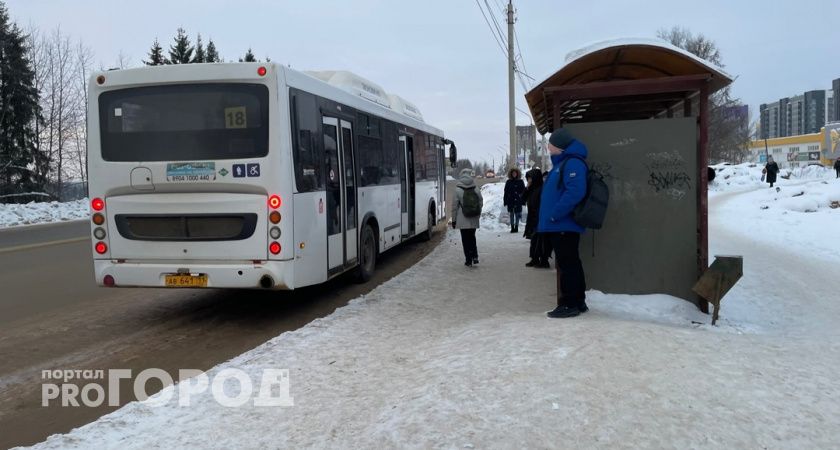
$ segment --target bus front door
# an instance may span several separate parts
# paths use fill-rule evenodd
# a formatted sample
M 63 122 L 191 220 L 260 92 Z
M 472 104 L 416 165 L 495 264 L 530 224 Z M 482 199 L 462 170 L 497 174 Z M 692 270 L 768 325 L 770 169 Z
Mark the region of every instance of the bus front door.
M 324 149 L 327 179 L 326 188 L 328 247 L 328 268 L 330 273 L 339 272 L 357 262 L 357 212 L 356 185 L 352 123 L 332 117 L 323 117 Z

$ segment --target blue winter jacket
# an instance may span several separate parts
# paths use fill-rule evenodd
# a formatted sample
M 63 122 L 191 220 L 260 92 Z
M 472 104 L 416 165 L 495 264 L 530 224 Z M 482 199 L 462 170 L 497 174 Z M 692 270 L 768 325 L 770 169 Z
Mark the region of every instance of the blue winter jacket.
M 575 155 L 585 158 L 589 155 L 586 146 L 575 139 L 562 154 L 551 156 L 552 169 L 542 189 L 541 204 L 538 226 L 538 232 L 571 232 L 584 233 L 584 228 L 576 223 L 572 218 L 572 211 L 585 196 L 587 172 L 586 165 L 580 159 L 571 157 Z M 558 186 L 560 166 L 564 166 L 563 186 Z

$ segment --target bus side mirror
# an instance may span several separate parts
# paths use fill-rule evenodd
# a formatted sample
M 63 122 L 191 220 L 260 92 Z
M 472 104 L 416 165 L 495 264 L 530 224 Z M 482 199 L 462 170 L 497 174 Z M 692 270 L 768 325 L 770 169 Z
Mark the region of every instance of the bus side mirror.
M 456 167 L 457 157 L 457 149 L 454 143 L 455 142 L 450 141 L 450 150 L 449 159 L 451 167 Z

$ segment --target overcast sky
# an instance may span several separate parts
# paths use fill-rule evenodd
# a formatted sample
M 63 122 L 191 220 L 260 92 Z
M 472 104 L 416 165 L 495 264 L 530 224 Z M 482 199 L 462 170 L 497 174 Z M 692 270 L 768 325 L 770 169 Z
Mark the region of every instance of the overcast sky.
M 427 122 L 440 128 L 458 144 L 459 155 L 475 160 L 498 161 L 507 142 L 507 68 L 505 59 L 474 0 L 142 0 L 5 0 L 12 17 L 23 28 L 32 24 L 45 31 L 57 27 L 92 48 L 100 65 L 111 68 L 121 53 L 140 66 L 156 36 L 167 50 L 178 27 L 184 27 L 191 37 L 213 38 L 224 60 L 237 60 L 250 46 L 260 60 L 267 57 L 297 69 L 340 69 L 353 71 L 418 104 Z M 602 0 L 587 2 L 560 0 L 519 0 L 514 3 L 517 10 L 517 33 L 526 71 L 539 82 L 561 67 L 568 52 L 594 42 L 621 37 L 654 37 L 657 29 L 679 25 L 707 35 L 720 46 L 726 71 L 737 77 L 732 93 L 748 104 L 754 118 L 759 104 L 813 89 L 829 89 L 832 78 L 840 78 L 840 0 L 755 1 L 707 0 L 690 2 L 639 0 Z M 504 0 L 486 0 L 498 19 L 502 22 L 501 5 Z M 527 111 L 522 89 L 517 81 L 517 105 Z M 521 126 L 531 122 L 526 115 L 517 111 L 517 120 Z

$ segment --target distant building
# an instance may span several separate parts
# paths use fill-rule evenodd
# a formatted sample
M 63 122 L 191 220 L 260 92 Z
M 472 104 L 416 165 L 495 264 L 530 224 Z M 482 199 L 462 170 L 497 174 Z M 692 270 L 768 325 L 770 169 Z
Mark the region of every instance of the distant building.
M 518 165 L 526 170 L 531 165 L 539 161 L 538 148 L 536 140 L 537 131 L 535 125 L 530 125 L 528 126 L 516 126 L 517 158 Z
M 760 105 L 759 111 L 760 117 L 760 139 L 767 139 L 816 133 L 824 126 L 828 117 L 827 111 L 828 93 L 824 90 L 813 90 L 797 96 L 781 98 L 776 102 Z M 832 106 L 837 107 L 832 98 Z
M 788 169 L 814 164 L 831 165 L 833 160 L 840 156 L 840 138 L 838 134 L 840 130 L 840 124 L 833 125 L 829 124 L 817 132 L 793 136 L 772 138 L 755 140 L 750 143 L 748 160 L 762 164 L 766 162 L 768 156 L 772 156 L 781 168 Z
M 827 92 L 824 90 L 813 90 L 804 93 L 803 117 L 802 121 L 803 125 L 801 134 L 818 133 L 826 123 L 826 102 Z
M 833 102 L 833 113 L 832 118 L 828 121 L 840 121 L 840 78 L 832 80 Z
M 743 126 L 748 127 L 749 125 L 749 110 L 748 105 L 735 105 L 735 106 L 724 107 L 724 114 L 726 119 L 737 119 Z

